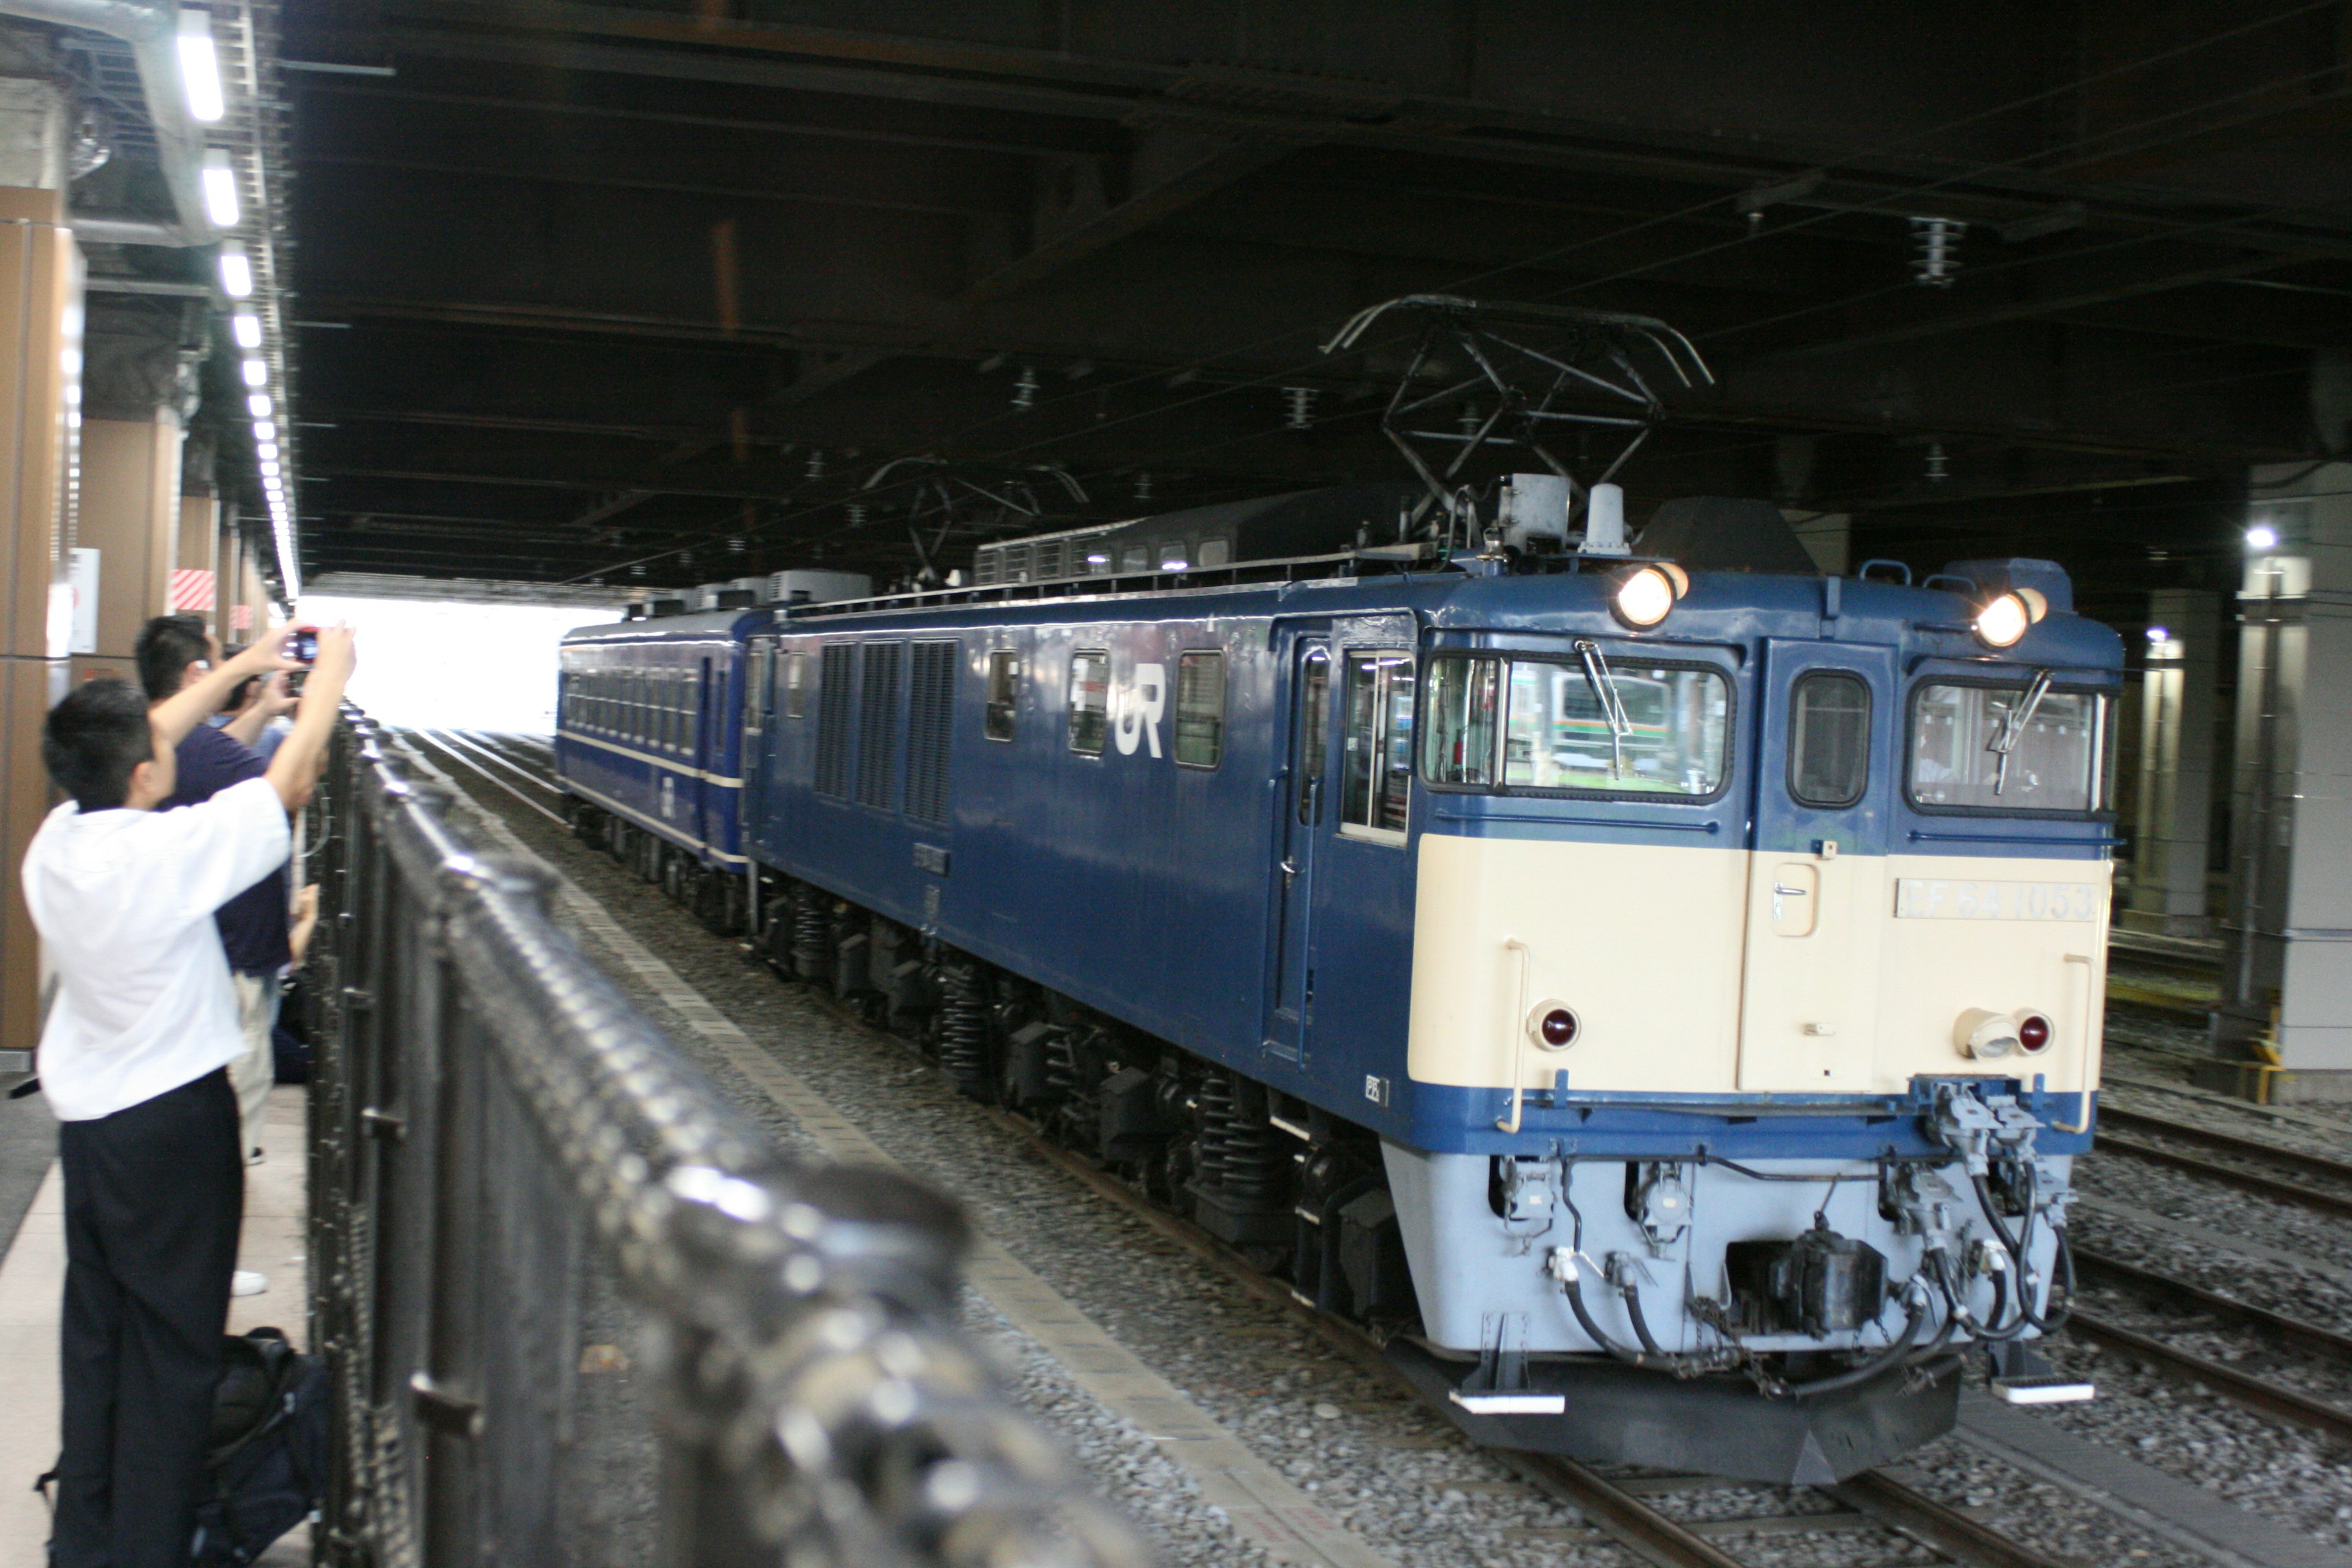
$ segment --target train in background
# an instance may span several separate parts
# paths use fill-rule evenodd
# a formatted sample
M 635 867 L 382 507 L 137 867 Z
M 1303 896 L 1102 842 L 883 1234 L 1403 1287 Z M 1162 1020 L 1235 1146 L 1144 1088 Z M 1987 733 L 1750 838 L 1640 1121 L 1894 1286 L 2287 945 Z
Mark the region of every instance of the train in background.
M 1497 1445 L 1788 1482 L 1849 1476 L 1951 1426 L 1966 1348 L 1988 1352 L 1995 1393 L 2017 1403 L 2086 1396 L 2032 1353 L 2072 1297 L 2065 1230 L 2072 1159 L 2088 1149 L 2099 1073 L 2119 639 L 2073 612 L 2066 574 L 2043 561 L 1957 562 L 1925 582 L 1822 574 L 1769 502 L 1671 501 L 1630 547 L 1600 505 L 1580 538 L 1549 518 L 1538 478 L 1463 542 L 1404 537 L 1413 491 L 1374 485 L 1300 493 L 983 546 L 969 586 L 868 597 L 854 584 L 583 629 L 565 640 L 558 757 L 575 826 L 795 978 L 831 988 L 915 1039 L 966 1093 L 1012 1108 L 1183 1212 L 1318 1307 L 1368 1325 L 1475 1438 Z

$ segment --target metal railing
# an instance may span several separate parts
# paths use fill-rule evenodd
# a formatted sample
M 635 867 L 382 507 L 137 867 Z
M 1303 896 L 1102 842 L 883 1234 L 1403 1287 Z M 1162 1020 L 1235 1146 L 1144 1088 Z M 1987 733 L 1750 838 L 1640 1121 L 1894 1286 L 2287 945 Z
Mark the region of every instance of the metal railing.
M 950 1200 L 895 1173 L 792 1163 L 583 954 L 553 918 L 551 874 L 538 862 L 484 851 L 451 818 L 446 788 L 404 775 L 374 726 L 354 711 L 338 731 L 310 825 L 323 924 L 307 974 L 317 1064 L 309 1112 L 312 1332 L 332 1371 L 334 1467 L 313 1552 L 336 1568 L 541 1564 L 1126 1568 L 1147 1559 L 1124 1521 L 1090 1498 L 1055 1445 L 1013 1405 L 955 1321 L 964 1225 Z

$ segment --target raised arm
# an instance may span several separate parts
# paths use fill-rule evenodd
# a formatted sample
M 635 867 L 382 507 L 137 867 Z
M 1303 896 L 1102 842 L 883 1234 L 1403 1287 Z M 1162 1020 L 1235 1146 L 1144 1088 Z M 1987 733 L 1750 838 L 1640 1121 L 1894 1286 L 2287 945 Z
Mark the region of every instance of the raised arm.
M 149 711 L 150 724 L 157 738 L 173 748 L 220 707 L 236 685 L 247 677 L 303 667 L 282 656 L 284 635 L 263 637 L 245 650 L 189 684 L 173 696 L 153 705 Z
M 355 636 L 349 625 L 340 625 L 319 631 L 317 657 L 300 694 L 291 731 L 271 757 L 266 775 L 289 811 L 297 809 L 308 799 L 316 781 L 319 757 L 322 754 L 355 662 Z
M 276 674 L 257 684 L 245 707 L 223 728 L 225 732 L 243 745 L 253 749 L 268 722 L 295 707 L 295 698 L 287 691 L 283 679 Z

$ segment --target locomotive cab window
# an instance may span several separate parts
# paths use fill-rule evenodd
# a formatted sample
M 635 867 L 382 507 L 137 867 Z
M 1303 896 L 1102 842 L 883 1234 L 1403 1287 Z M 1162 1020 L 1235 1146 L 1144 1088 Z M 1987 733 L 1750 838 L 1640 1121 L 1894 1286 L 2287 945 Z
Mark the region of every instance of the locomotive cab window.
M 1340 824 L 1341 834 L 1402 843 L 1408 826 L 1416 682 L 1413 656 L 1405 650 L 1350 652 L 1345 660 L 1345 719 Z
M 1911 714 L 1908 788 L 1913 804 L 1924 810 L 1984 814 L 2085 816 L 2108 809 L 2113 730 L 2105 694 L 2084 689 L 2061 690 L 2045 671 L 2025 683 L 1924 682 L 1916 689 Z
M 1000 650 L 990 653 L 987 669 L 983 733 L 991 741 L 1008 742 L 1013 739 L 1016 719 L 1019 679 L 1019 654 L 1013 650 Z
M 1099 757 L 1104 752 L 1108 728 L 1107 705 L 1109 661 L 1108 651 L 1078 650 L 1072 653 L 1068 681 L 1068 747 L 1073 752 Z
M 1223 655 L 1214 652 L 1180 654 L 1176 686 L 1173 743 L 1174 761 L 1181 766 L 1213 769 L 1219 764 L 1222 755 L 1224 697 Z
M 1729 752 L 1729 684 L 1721 672 L 1712 668 L 1612 661 L 1599 647 L 1587 644 L 1573 659 L 1450 657 L 1433 660 L 1431 715 L 1422 757 L 1423 778 L 1435 784 L 1529 794 L 1713 798 L 1726 786 Z
M 1871 701 L 1868 685 L 1857 676 L 1843 671 L 1819 670 L 1806 673 L 1796 681 L 1790 699 L 1788 784 L 1790 796 L 1802 805 L 1824 808 L 1848 808 L 1863 799 L 1868 782 Z

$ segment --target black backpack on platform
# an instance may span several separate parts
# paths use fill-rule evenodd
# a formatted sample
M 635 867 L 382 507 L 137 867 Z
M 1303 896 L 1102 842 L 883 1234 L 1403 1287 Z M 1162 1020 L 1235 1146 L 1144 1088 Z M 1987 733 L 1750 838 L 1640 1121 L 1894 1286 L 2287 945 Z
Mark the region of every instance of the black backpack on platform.
M 278 1328 L 257 1328 L 242 1336 L 226 1336 L 206 1461 L 205 1492 L 198 1507 L 193 1559 L 198 1568 L 243 1568 L 321 1505 L 329 1464 L 328 1380 L 323 1358 L 299 1354 Z

